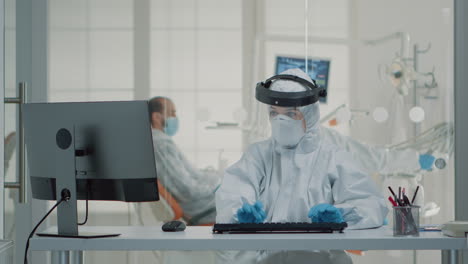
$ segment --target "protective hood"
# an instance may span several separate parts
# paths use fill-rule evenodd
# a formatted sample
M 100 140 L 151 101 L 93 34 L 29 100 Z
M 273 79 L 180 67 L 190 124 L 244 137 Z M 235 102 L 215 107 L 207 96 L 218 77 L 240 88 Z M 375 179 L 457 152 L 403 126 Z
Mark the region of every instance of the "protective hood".
M 315 102 L 315 103 L 297 108 L 304 116 L 305 121 L 306 125 L 306 130 L 305 134 L 299 143 L 296 147 L 296 153 L 301 154 L 309 153 L 314 151 L 317 149 L 320 142 L 319 131 L 320 131 L 319 126 L 320 113 L 319 108 L 319 102 Z M 307 89 L 301 84 L 297 82 L 288 80 L 278 80 L 271 84 L 271 90 L 281 92 L 301 92 Z M 310 82 L 312 82 L 311 78 L 307 74 L 301 70 L 296 68 L 297 69 L 290 69 L 283 72 L 280 74 L 287 74 L 297 76 Z

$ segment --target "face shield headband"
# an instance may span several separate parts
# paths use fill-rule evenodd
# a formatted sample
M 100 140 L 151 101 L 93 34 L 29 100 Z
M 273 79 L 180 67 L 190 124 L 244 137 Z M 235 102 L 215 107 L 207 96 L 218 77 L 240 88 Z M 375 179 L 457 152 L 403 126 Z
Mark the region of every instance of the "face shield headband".
M 266 104 L 271 105 L 286 107 L 298 107 L 307 105 L 312 104 L 318 101 L 319 97 L 326 97 L 327 93 L 325 89 L 321 88 L 316 84 L 314 80 L 310 82 L 304 79 L 294 75 L 281 74 L 273 76 L 265 81 L 257 83 L 256 88 L 256 99 L 261 102 Z M 278 80 L 287 80 L 296 82 L 300 84 L 306 88 L 306 91 L 300 92 L 284 92 L 272 91 L 270 88 L 272 83 Z

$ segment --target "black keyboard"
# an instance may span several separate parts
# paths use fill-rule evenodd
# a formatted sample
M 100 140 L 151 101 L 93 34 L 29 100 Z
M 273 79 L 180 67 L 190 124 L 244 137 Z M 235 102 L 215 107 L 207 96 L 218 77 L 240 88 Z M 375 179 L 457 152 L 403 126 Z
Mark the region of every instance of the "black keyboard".
M 304 232 L 327 233 L 338 232 L 342 232 L 347 226 L 347 222 L 337 223 L 319 223 L 297 222 L 291 222 L 287 223 L 245 223 L 223 224 L 215 224 L 213 227 L 213 232 L 222 234 L 223 233 L 249 233 L 270 232 L 287 233 Z

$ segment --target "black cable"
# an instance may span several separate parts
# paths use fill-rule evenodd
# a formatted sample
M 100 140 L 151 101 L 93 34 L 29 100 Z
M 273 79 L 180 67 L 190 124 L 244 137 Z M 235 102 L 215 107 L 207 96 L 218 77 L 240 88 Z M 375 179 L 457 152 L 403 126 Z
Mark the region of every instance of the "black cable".
M 79 225 L 85 225 L 87 223 L 88 217 L 88 199 L 86 199 L 86 211 L 85 218 L 84 222 L 80 223 L 77 224 Z
M 87 223 L 88 217 L 88 208 L 89 192 L 89 181 L 87 181 L 87 186 L 86 193 L 87 191 L 86 198 L 86 213 L 84 222 L 80 223 L 77 224 L 79 225 L 83 225 Z
M 25 249 L 24 258 L 24 264 L 28 264 L 27 256 L 29 247 L 30 240 L 38 228 L 47 217 L 52 213 L 54 209 L 58 206 L 64 201 L 68 201 L 70 198 L 70 194 L 68 190 L 67 189 L 63 189 L 65 190 L 62 190 L 62 196 L 61 200 L 56 203 L 47 213 L 39 222 L 34 228 L 28 237 Z

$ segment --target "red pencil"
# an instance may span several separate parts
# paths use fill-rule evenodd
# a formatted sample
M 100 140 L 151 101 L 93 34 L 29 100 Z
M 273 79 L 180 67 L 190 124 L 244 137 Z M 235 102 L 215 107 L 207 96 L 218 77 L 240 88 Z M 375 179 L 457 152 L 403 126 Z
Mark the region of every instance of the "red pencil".
M 388 199 L 392 204 L 393 206 L 397 206 L 397 204 L 394 199 L 390 196 L 389 195 Z

